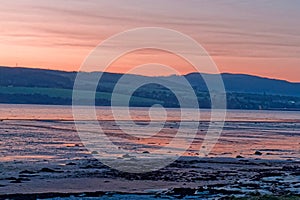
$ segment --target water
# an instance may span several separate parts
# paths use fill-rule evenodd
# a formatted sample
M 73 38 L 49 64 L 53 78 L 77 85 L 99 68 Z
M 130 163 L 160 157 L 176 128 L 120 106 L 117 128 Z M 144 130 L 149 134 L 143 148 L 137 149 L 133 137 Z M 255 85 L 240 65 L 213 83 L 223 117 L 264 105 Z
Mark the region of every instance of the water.
M 2 104 L 0 107 L 0 139 L 0 149 L 1 161 L 24 160 L 40 160 L 47 159 L 52 160 L 77 159 L 92 154 L 88 150 L 84 148 L 78 135 L 73 121 L 72 110 L 71 106 L 18 105 L 8 105 Z M 208 155 L 214 157 L 235 157 L 239 155 L 250 158 L 279 159 L 290 159 L 299 160 L 300 156 L 300 120 L 300 112 L 264 111 L 228 110 L 225 125 L 222 134 L 214 148 Z M 160 118 L 163 114 L 161 110 L 154 110 L 155 115 L 151 115 L 152 119 L 157 121 L 157 125 L 166 125 L 161 133 L 152 137 L 145 137 L 139 140 L 131 140 L 119 130 L 113 120 L 114 119 L 109 108 L 105 107 L 97 107 L 97 116 L 103 129 L 111 136 L 114 137 L 118 145 L 130 151 L 143 152 L 147 151 L 151 153 L 155 149 L 165 146 L 171 141 L 178 129 L 176 121 L 180 121 L 180 109 L 167 109 L 166 111 L 169 122 L 165 123 Z M 198 132 L 191 146 L 185 154 L 187 156 L 197 156 L 207 129 L 210 118 L 210 110 L 201 110 L 201 115 L 200 119 L 196 117 L 197 111 L 190 109 L 184 110 L 189 114 L 182 120 L 191 121 L 201 121 Z M 128 130 L 132 129 L 131 119 L 140 124 L 140 128 L 134 128 L 136 132 L 147 136 L 152 135 L 156 127 L 147 126 L 150 119 L 148 108 L 131 108 L 130 112 L 131 117 L 119 115 L 117 120 L 121 120 Z M 254 154 L 255 151 L 260 151 L 264 154 L 260 156 Z M 182 128 L 188 132 L 190 127 L 188 125 Z M 119 108 L 121 111 L 125 108 Z M 145 122 L 145 128 L 142 123 Z
M 0 104 L 0 120 L 60 120 L 64 121 L 73 120 L 72 110 L 71 106 L 43 105 L 31 105 L 9 104 Z M 300 122 L 300 111 L 276 111 L 254 110 L 227 110 L 226 121 L 251 122 L 259 121 L 260 122 L 276 122 L 280 121 L 287 122 Z M 130 108 L 131 119 L 126 116 L 118 116 L 118 119 L 122 120 L 149 120 L 149 109 L 145 108 Z M 210 110 L 204 109 L 200 110 L 201 115 L 200 119 L 195 117 L 198 111 L 193 109 L 184 109 L 187 113 L 191 114 L 182 120 L 194 120 L 209 121 L 211 116 L 210 115 Z M 99 120 L 114 120 L 111 111 L 108 107 L 96 107 L 97 112 L 97 116 Z M 176 121 L 180 120 L 180 109 L 172 108 L 167 109 L 169 119 L 175 120 Z M 120 111 L 125 108 L 119 107 Z

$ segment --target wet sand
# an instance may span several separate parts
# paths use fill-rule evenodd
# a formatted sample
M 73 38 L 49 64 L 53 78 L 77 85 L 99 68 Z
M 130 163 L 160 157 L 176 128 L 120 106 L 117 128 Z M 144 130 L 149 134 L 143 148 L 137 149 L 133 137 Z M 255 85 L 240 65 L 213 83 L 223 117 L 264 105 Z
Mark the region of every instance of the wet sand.
M 148 195 L 176 197 L 219 198 L 233 195 L 240 196 L 254 194 L 273 194 L 277 195 L 288 194 L 300 195 L 300 155 L 299 151 L 300 141 L 300 124 L 292 122 L 229 122 L 225 124 L 223 133 L 218 143 L 208 157 L 204 158 L 197 157 L 197 151 L 207 124 L 203 122 L 195 141 L 196 141 L 185 155 L 175 162 L 158 171 L 141 174 L 133 174 L 117 171 L 106 166 L 93 157 L 92 153 L 83 146 L 75 130 L 74 124 L 70 121 L 51 121 L 3 120 L 0 127 L 1 149 L 0 198 L 15 197 L 25 198 L 30 196 L 42 198 L 60 196 L 94 196 L 109 195 L 121 193 L 127 193 Z M 125 146 L 129 148 L 143 145 L 141 151 L 152 150 L 151 145 L 157 146 L 161 140 L 142 141 Z M 116 133 L 115 127 L 109 122 L 100 122 L 112 133 Z M 165 135 L 171 134 L 177 128 L 170 123 L 165 130 Z

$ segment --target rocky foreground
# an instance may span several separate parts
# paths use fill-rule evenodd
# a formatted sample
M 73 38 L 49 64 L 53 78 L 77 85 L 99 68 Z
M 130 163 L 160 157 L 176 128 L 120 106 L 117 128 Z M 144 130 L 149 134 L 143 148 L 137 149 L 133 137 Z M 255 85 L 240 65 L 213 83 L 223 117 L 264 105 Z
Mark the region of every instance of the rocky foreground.
M 214 199 L 218 198 L 241 197 L 249 195 L 291 195 L 300 196 L 300 162 L 292 161 L 282 161 L 255 159 L 236 158 L 207 158 L 183 157 L 174 163 L 161 170 L 149 173 L 141 174 L 133 174 L 116 171 L 105 166 L 97 160 L 90 158 L 84 160 L 80 159 L 62 164 L 55 163 L 39 162 L 33 165 L 29 162 L 14 163 L 8 162 L 1 165 L 0 187 L 0 198 L 11 198 L 16 199 L 62 197 L 75 196 L 95 196 L 129 194 L 147 195 L 144 197 L 167 197 L 165 196 L 180 198 L 194 197 L 201 198 L 210 198 Z

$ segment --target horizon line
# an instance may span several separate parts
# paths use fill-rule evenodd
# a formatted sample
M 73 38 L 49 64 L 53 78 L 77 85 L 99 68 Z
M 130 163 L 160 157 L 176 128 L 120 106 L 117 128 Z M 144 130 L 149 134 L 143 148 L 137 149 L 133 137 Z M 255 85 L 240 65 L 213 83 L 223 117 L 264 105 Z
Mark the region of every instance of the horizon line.
M 55 69 L 38 67 L 34 67 L 18 66 L 8 66 L 0 65 L 0 67 L 20 69 L 29 69 L 44 70 L 55 71 L 72 73 L 76 73 L 80 72 L 85 73 L 102 73 L 121 74 L 125 74 L 141 76 L 148 77 L 161 77 L 180 76 L 184 76 L 192 74 L 203 74 L 216 75 L 216 74 L 210 73 L 200 72 L 202 73 L 196 72 L 190 72 L 185 74 L 179 75 L 175 74 L 163 75 L 154 76 L 142 74 L 126 73 L 118 72 L 104 71 L 106 72 L 100 71 L 91 71 L 89 72 L 85 71 L 67 70 Z M 290 83 L 300 83 L 300 81 L 292 81 L 285 79 L 281 78 L 269 77 L 261 75 L 253 74 L 240 73 L 228 72 L 220 72 L 220 75 L 228 74 L 233 75 L 244 75 L 262 78 L 266 79 L 284 81 Z

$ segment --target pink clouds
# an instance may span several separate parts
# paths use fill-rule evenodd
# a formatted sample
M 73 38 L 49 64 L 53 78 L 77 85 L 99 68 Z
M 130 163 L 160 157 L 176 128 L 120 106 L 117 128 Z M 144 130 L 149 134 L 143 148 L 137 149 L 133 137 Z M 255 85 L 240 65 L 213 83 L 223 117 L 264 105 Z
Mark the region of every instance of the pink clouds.
M 216 61 L 221 71 L 247 73 L 280 78 L 295 81 L 300 81 L 294 72 L 300 67 L 300 15 L 298 11 L 300 6 L 297 1 L 264 0 L 244 1 L 230 0 L 225 2 L 202 0 L 196 1 L 166 0 L 154 2 L 149 0 L 113 1 L 96 0 L 84 1 L 60 1 L 56 0 L 50 1 L 16 0 L 14 1 L 4 1 L 0 6 L 0 25 L 1 29 L 0 42 L 0 64 L 14 66 L 17 61 L 22 66 L 51 68 L 67 70 L 77 70 L 84 58 L 99 42 L 112 35 L 131 28 L 146 26 L 157 26 L 175 29 L 191 36 L 204 46 Z

